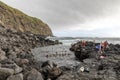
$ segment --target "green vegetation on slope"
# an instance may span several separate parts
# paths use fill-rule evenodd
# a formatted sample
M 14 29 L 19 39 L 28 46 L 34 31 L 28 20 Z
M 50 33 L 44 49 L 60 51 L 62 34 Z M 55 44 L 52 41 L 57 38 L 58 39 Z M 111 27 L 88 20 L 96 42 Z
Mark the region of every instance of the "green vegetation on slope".
M 8 6 L 0 1 L 0 20 L 4 23 L 7 28 L 15 29 L 15 30 L 23 32 L 31 32 L 35 34 L 48 35 L 52 35 L 52 32 L 48 25 L 41 21 L 41 20 L 34 17 L 31 17 L 18 10 L 13 8 L 9 6 Z

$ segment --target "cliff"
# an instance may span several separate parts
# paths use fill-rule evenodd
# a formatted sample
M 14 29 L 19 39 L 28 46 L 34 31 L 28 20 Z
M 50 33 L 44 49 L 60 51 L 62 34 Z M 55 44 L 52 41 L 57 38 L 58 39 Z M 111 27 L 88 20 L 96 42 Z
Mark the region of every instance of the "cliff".
M 52 36 L 52 32 L 48 25 L 41 21 L 41 20 L 34 17 L 31 17 L 18 10 L 11 7 L 7 5 L 0 1 L 0 24 L 1 22 L 4 26 L 5 24 L 5 27 L 11 29 L 21 32 L 30 32 L 36 34 L 44 35 L 48 36 Z

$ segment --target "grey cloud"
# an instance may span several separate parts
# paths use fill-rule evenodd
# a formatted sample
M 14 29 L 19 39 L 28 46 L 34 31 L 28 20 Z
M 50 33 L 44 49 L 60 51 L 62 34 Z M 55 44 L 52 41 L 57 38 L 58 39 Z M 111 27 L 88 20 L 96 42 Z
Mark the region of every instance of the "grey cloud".
M 120 4 L 120 1 L 118 0 L 63 0 L 65 1 L 61 0 L 55 0 L 49 1 L 51 0 L 45 0 L 45 3 L 41 6 L 45 6 L 43 7 L 47 10 L 44 10 L 43 13 L 44 15 L 41 16 L 44 20 L 45 21 L 52 26 L 53 29 L 66 27 L 67 29 L 67 26 L 70 27 L 70 25 L 78 24 L 81 23 L 85 23 L 88 19 L 88 21 L 96 18 L 103 17 L 107 15 L 109 15 L 113 13 L 112 11 L 117 7 L 115 6 Z M 36 15 L 39 16 L 40 16 L 40 14 Z
M 111 15 L 113 12 L 113 10 L 117 10 L 116 7 L 118 5 L 120 5 L 120 0 L 15 0 L 11 2 L 14 2 L 14 4 L 11 3 L 11 5 L 13 5 L 18 8 L 25 12 L 26 13 L 33 16 L 37 17 L 41 19 L 49 25 L 50 25 L 53 30 L 65 28 L 67 28 L 72 25 L 77 24 L 82 24 L 86 22 L 86 21 L 90 21 L 95 19 L 98 18 L 103 17 L 107 15 Z M 9 0 L 2 0 L 7 2 Z

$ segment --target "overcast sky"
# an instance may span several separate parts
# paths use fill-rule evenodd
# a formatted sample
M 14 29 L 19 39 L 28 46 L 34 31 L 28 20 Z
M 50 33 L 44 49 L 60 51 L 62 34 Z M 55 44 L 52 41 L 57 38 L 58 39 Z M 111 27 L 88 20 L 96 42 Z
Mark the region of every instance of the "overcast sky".
M 42 20 L 49 25 L 53 32 L 55 36 L 74 36 L 91 37 L 120 37 L 120 0 L 0 0 L 2 1 L 13 7 L 18 9 L 31 16 L 37 17 L 38 18 Z

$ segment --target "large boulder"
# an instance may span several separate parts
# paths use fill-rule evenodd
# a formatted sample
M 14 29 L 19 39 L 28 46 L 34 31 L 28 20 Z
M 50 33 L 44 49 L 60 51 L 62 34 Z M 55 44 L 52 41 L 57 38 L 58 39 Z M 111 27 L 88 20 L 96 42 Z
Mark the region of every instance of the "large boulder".
M 19 73 L 21 74 L 12 75 L 7 78 L 7 80 L 23 80 L 23 74 Z
M 23 69 L 20 67 L 15 63 L 11 61 L 7 61 L 10 59 L 8 59 L 1 62 L 1 68 L 3 68 L 12 69 L 14 72 L 14 74 L 20 73 Z
M 1 61 L 1 68 L 5 69 L 3 68 L 5 68 L 14 70 L 14 74 L 20 73 L 23 69 L 17 65 L 17 64 L 12 61 L 8 59 Z
M 62 74 L 62 70 L 58 67 L 56 66 L 58 65 L 53 62 L 47 61 L 43 63 L 42 67 L 42 71 L 41 72 L 43 73 L 44 77 L 44 79 L 52 79 L 53 80 L 60 76 Z
M 0 68 L 0 80 L 6 80 L 7 77 L 14 74 L 14 70 L 13 69 L 5 68 Z
M 26 80 L 43 80 L 41 73 L 36 70 L 37 69 L 32 69 L 32 70 L 26 73 L 24 77 L 25 79 Z
M 48 78 L 53 79 L 55 79 L 60 76 L 62 72 L 60 68 L 58 67 L 53 67 L 52 69 L 48 71 Z
M 15 64 L 14 72 L 15 74 L 20 73 L 23 69 L 17 65 L 15 63 L 14 66 Z

